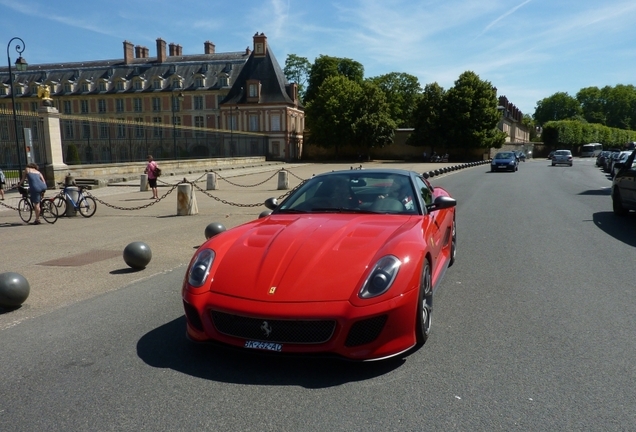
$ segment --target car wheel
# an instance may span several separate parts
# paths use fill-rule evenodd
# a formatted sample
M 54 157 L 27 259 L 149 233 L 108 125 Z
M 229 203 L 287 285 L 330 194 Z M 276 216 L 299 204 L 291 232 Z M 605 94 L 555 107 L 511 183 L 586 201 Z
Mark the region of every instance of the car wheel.
M 450 254 L 449 267 L 453 265 L 455 261 L 456 257 L 456 241 L 457 243 L 456 234 L 456 222 L 454 218 L 453 221 L 451 231 L 451 247 Z
M 557 165 L 553 162 L 552 165 L 553 166 Z
M 431 325 L 431 319 L 433 295 L 431 278 L 430 265 L 426 258 L 424 264 L 422 271 L 419 293 L 417 311 L 415 332 L 416 334 L 416 347 L 420 347 L 424 345 L 429 336 Z
M 616 190 L 612 196 L 613 211 L 615 215 L 619 216 L 623 216 L 627 214 L 628 211 L 622 205 L 620 194 L 618 190 Z

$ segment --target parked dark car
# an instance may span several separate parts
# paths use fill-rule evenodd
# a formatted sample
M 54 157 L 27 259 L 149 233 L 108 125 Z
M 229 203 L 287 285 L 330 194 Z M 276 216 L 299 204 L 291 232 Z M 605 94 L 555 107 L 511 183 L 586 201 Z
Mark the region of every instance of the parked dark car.
M 611 152 L 606 150 L 604 151 L 603 151 L 597 156 L 596 161 L 596 166 L 599 167 L 603 167 L 604 165 L 605 160 L 611 153 Z
M 526 160 L 526 154 L 521 151 L 515 151 L 515 154 L 518 160 L 522 162 L 525 162 Z
M 606 157 L 605 162 L 604 160 L 603 170 L 606 174 L 611 172 L 612 165 L 614 160 L 620 155 L 620 151 L 613 151 L 610 155 Z
M 555 152 L 556 151 L 551 151 L 548 156 L 547 158 L 548 160 L 552 160 L 554 156 Z
M 618 171 L 614 177 L 612 184 L 611 194 L 613 207 L 613 212 L 617 215 L 624 215 L 630 210 L 636 210 L 636 164 L 633 162 L 636 155 L 636 150 L 633 150 L 623 165 Z
M 617 158 L 613 161 L 610 172 L 611 177 L 613 178 L 620 169 L 624 166 L 626 161 L 630 155 L 631 155 L 632 151 L 622 151 Z

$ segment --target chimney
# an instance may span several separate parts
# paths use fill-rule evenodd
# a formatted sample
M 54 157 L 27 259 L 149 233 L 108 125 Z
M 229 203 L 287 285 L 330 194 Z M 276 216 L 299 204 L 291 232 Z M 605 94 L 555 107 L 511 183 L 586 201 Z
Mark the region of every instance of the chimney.
M 215 46 L 212 42 L 208 41 L 207 40 L 204 44 L 204 53 L 207 54 L 215 54 Z
M 175 47 L 177 46 L 173 43 L 170 43 L 169 46 L 169 56 L 173 56 L 178 55 L 176 52 Z
M 143 48 L 142 46 L 142 58 L 148 58 L 149 56 L 149 48 L 144 46 Z
M 132 63 L 133 58 L 133 50 L 134 48 L 132 43 L 128 41 L 124 41 L 123 43 L 124 51 L 124 64 L 128 64 Z
M 139 45 L 135 46 L 135 58 L 143 58 L 143 47 Z
M 267 37 L 262 32 L 260 35 L 256 33 L 253 38 L 254 42 L 254 57 L 265 57 L 267 50 Z
M 157 62 L 161 63 L 165 61 L 166 59 L 166 43 L 163 39 L 159 38 L 156 40 L 157 52 Z
M 183 54 L 182 50 L 182 46 L 178 44 L 177 44 L 175 48 L 176 50 L 176 55 L 178 56 L 182 56 Z

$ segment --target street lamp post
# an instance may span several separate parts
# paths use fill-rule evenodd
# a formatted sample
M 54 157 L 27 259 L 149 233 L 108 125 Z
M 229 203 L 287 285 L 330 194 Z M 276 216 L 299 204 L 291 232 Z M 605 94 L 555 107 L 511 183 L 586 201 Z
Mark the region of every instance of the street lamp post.
M 180 105 L 184 98 L 183 92 L 179 92 L 175 97 L 175 91 L 172 94 L 172 114 L 173 130 L 173 134 L 174 156 L 175 160 L 178 159 L 176 129 L 176 117 L 175 113 L 180 110 Z
M 16 66 L 16 70 L 21 72 L 26 70 L 28 65 L 25 59 L 21 55 L 25 48 L 25 43 L 20 37 L 13 37 L 9 42 L 7 46 L 7 52 L 8 66 L 10 78 L 11 94 L 15 138 L 16 142 L 16 154 L 19 170 L 19 176 L 22 172 L 21 154 L 19 141 L 18 128 L 17 115 L 15 97 L 15 89 L 11 65 L 11 61 L 9 53 L 10 47 L 12 42 L 16 41 L 20 42 L 15 47 L 19 57 L 16 61 L 15 66 Z
M 239 107 L 237 106 L 235 107 L 230 107 L 230 149 L 231 157 L 235 156 L 234 155 L 233 130 L 234 126 L 234 112 L 235 108 L 238 114 Z M 237 120 L 237 128 L 238 126 L 238 118 Z

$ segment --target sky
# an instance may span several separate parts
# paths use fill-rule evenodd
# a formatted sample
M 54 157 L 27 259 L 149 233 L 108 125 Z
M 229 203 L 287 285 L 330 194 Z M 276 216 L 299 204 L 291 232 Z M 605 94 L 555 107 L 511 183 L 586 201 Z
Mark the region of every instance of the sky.
M 152 57 L 156 56 L 156 38 L 181 45 L 184 54 L 202 54 L 205 40 L 214 42 L 217 52 L 234 52 L 252 48 L 252 37 L 256 32 L 265 34 L 270 48 L 282 68 L 289 53 L 304 57 L 312 63 L 320 55 L 352 59 L 364 65 L 365 77 L 373 77 L 393 72 L 406 73 L 417 77 L 422 87 L 435 82 L 448 90 L 463 72 L 471 71 L 498 89 L 498 96 L 504 96 L 525 114 L 533 115 L 538 101 L 561 91 L 573 96 L 583 88 L 636 84 L 636 0 L 626 0 L 271 0 L 216 1 L 212 0 L 111 0 L 97 3 L 60 0 L 0 0 L 0 43 L 7 44 L 16 35 L 24 40 L 23 56 L 29 64 L 58 63 L 94 60 L 123 59 L 123 40 L 148 47 Z M 12 43 L 8 52 L 13 64 L 18 56 Z

